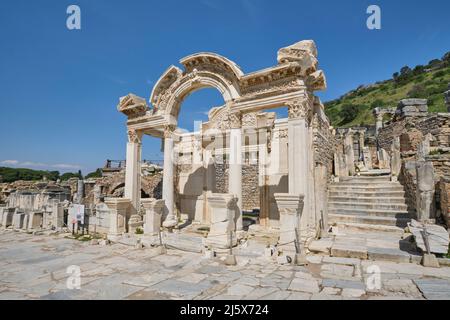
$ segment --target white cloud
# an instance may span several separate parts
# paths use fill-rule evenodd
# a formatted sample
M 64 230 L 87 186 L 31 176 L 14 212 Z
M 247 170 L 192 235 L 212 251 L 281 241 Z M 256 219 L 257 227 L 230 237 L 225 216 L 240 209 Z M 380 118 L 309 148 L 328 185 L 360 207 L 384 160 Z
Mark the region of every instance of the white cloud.
M 2 160 L 4 161 L 0 161 L 0 165 L 4 165 L 16 167 L 22 167 L 41 168 L 50 169 L 71 170 L 77 170 L 82 169 L 82 166 L 75 164 L 67 164 L 63 163 L 55 164 L 50 164 L 38 162 L 28 161 L 23 161 L 23 162 L 16 160 Z
M 5 165 L 15 165 L 19 163 L 19 161 L 15 160 L 3 160 L 5 161 L 1 161 L 0 164 Z

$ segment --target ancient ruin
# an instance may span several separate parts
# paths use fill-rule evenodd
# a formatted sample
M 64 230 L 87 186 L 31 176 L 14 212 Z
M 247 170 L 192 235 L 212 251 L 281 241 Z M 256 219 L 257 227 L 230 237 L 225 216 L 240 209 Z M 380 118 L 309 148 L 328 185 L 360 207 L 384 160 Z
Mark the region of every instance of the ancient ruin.
M 421 262 L 424 255 L 436 254 L 441 259 L 448 245 L 448 234 L 442 226 L 450 227 L 450 113 L 429 113 L 426 99 L 406 99 L 400 101 L 397 108 L 374 108 L 375 127 L 333 128 L 324 112 L 324 106 L 314 92 L 326 89 L 325 73 L 318 67 L 318 55 L 315 43 L 309 39 L 278 50 L 278 64 L 252 73 L 244 73 L 237 64 L 215 53 L 194 54 L 179 60 L 182 67 L 170 66 L 159 79 L 151 91 L 150 102 L 131 93 L 120 99 L 117 109 L 126 116 L 126 160 L 105 162 L 102 178 L 51 182 L 3 184 L 0 196 L 4 203 L 0 209 L 0 223 L 3 228 L 32 231 L 47 230 L 80 230 L 102 234 L 108 241 L 143 246 L 161 246 L 187 249 L 208 254 L 231 252 L 250 240 L 267 248 L 259 253 L 268 255 L 280 263 L 307 264 L 307 254 L 319 253 L 339 257 L 367 259 L 384 259 L 405 262 Z M 191 93 L 206 87 L 216 88 L 222 95 L 226 104 L 211 109 L 205 122 L 194 132 L 187 133 L 177 128 L 178 118 L 183 100 Z M 162 140 L 164 160 L 161 166 L 142 159 L 142 138 L 146 134 Z M 279 107 L 288 110 L 288 118 L 276 118 Z M 373 244 L 373 238 L 384 238 L 383 244 Z M 449 106 L 449 90 L 443 96 Z

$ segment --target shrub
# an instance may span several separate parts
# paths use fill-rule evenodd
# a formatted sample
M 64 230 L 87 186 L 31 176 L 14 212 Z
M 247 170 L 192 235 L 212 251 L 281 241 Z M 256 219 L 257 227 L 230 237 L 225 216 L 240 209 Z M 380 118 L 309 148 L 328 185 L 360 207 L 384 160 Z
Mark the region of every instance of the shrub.
M 407 97 L 410 98 L 426 98 L 427 94 L 427 92 L 424 86 L 420 84 L 416 84 L 418 85 L 414 85 L 411 90 L 407 93 Z
M 359 106 L 351 104 L 347 104 L 343 106 L 342 107 L 340 114 L 340 115 L 344 123 L 350 122 L 356 118 L 358 114 L 358 112 L 360 108 Z

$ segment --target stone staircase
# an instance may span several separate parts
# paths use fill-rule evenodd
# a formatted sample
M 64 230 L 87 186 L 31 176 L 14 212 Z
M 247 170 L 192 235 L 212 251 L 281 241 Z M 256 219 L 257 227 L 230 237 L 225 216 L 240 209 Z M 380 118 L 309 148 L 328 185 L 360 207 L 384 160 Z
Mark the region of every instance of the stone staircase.
M 411 219 L 405 202 L 403 186 L 398 182 L 392 182 L 390 175 L 366 175 L 340 178 L 340 181 L 329 185 L 329 200 L 328 205 L 329 223 L 345 229 L 355 229 L 369 231 L 378 231 L 401 232 Z

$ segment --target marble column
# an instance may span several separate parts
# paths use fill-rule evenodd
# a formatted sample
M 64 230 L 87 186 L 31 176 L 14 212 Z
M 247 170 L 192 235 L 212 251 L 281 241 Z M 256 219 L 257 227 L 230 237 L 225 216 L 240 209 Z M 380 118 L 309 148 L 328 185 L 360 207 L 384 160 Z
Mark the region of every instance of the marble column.
M 258 155 L 259 177 L 260 205 L 260 224 L 267 227 L 269 223 L 270 198 L 269 197 L 267 169 L 268 161 L 268 128 L 264 127 L 265 128 L 259 128 L 258 142 L 259 150 Z
M 305 259 L 303 247 L 308 238 L 315 237 L 316 221 L 315 217 L 314 194 L 314 181 L 312 151 L 312 132 L 310 127 L 312 111 L 310 105 L 306 99 L 292 101 L 287 103 L 289 116 L 288 121 L 288 163 L 289 171 L 288 175 L 289 185 L 289 192 L 286 194 L 274 194 L 280 214 L 280 242 L 290 244 L 284 248 L 287 252 L 296 250 L 296 259 L 298 263 L 304 263 Z
M 236 216 L 236 230 L 240 232 L 243 228 L 242 209 L 242 136 L 241 115 L 238 113 L 230 113 L 230 128 L 229 161 L 229 185 L 228 192 L 236 197 L 237 197 Z
M 141 170 L 140 166 L 141 164 L 142 134 L 143 133 L 135 130 L 128 130 L 128 138 L 126 160 L 125 183 L 125 198 L 131 201 L 130 211 L 127 215 L 127 218 L 138 213 L 139 212 L 141 191 Z
M 376 119 L 376 135 L 378 135 L 380 130 L 383 128 L 383 114 L 381 112 L 377 112 L 375 115 Z
M 172 228 L 176 226 L 178 222 L 174 210 L 174 153 L 174 140 L 173 133 L 176 127 L 172 125 L 166 125 L 164 133 L 164 155 L 163 178 L 163 198 L 165 201 L 165 210 L 164 214 L 166 217 L 163 223 L 163 227 L 168 228 Z

